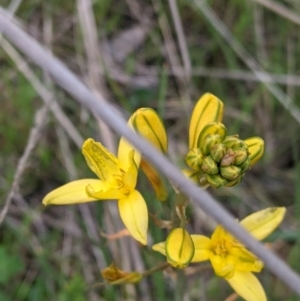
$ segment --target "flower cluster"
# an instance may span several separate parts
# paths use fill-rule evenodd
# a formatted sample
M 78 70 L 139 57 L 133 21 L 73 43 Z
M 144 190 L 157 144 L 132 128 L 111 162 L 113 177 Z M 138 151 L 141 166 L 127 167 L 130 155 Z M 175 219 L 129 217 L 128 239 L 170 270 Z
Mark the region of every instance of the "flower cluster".
M 52 191 L 44 197 L 43 204 L 66 205 L 101 200 L 118 200 L 118 206 L 121 219 L 131 235 L 142 244 L 147 245 L 148 215 L 148 209 L 142 195 L 136 188 L 139 169 L 142 169 L 154 189 L 157 199 L 164 201 L 167 197 L 167 192 L 165 184 L 158 171 L 142 157 L 141 153 L 122 137 L 120 141 L 117 156 L 113 154 L 100 143 L 90 138 L 85 141 L 82 147 L 82 152 L 90 169 L 98 177 L 72 181 Z M 248 169 L 260 159 L 264 151 L 264 141 L 258 137 L 253 137 L 243 140 L 237 135 L 228 135 L 226 128 L 222 122 L 223 114 L 223 103 L 214 95 L 206 93 L 198 101 L 192 113 L 189 129 L 188 152 L 184 159 L 189 168 L 181 171 L 199 186 L 203 188 L 209 187 L 218 188 L 224 186 L 229 187 L 240 183 Z M 169 222 L 173 228 L 165 241 L 153 245 L 152 249 L 165 255 L 169 264 L 176 268 L 185 268 L 191 263 L 209 260 L 216 274 L 226 280 L 238 294 L 248 301 L 262 301 L 266 300 L 264 291 L 260 283 L 253 273 L 260 272 L 263 267 L 263 263 L 220 225 L 215 230 L 211 238 L 201 235 L 190 235 L 185 228 L 186 221 L 185 210 L 187 204 L 186 197 L 174 187 L 176 194 L 174 210 L 178 221 L 173 220 Z M 166 153 L 168 145 L 167 137 L 164 125 L 156 112 L 149 108 L 142 108 L 135 111 L 128 121 L 128 125 L 131 129 L 145 138 L 162 153 Z M 240 225 L 250 232 L 256 239 L 261 240 L 268 236 L 280 223 L 284 216 L 285 208 L 268 208 L 251 215 L 241 221 Z M 136 272 L 124 272 L 113 264 L 102 272 L 102 277 L 112 284 L 131 283 L 138 282 L 143 276 Z
M 225 125 L 221 123 L 223 115 L 223 103 L 216 97 L 210 93 L 206 93 L 200 98 L 193 111 L 190 123 L 189 134 L 189 151 L 185 158 L 186 163 L 193 170 L 187 173 L 193 176 L 199 183 L 202 187 L 210 186 L 217 188 L 224 186 L 229 187 L 240 183 L 247 170 L 260 159 L 264 151 L 264 141 L 258 137 L 254 137 L 243 140 L 239 139 L 238 135 L 227 135 L 227 131 Z

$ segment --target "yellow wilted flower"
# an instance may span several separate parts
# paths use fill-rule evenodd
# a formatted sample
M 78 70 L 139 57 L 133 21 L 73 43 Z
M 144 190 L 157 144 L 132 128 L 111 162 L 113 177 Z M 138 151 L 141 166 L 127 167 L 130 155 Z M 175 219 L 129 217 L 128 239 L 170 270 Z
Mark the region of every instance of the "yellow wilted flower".
M 241 297 L 248 301 L 266 301 L 267 299 L 264 290 L 259 281 L 253 274 L 253 272 L 260 272 L 263 267 L 263 262 L 259 260 L 256 256 L 246 249 L 245 246 L 236 239 L 228 232 L 223 227 L 219 225 L 212 234 L 211 238 L 201 235 L 191 235 L 192 240 L 195 248 L 195 252 L 191 262 L 200 262 L 210 260 L 216 275 L 224 278 Z M 256 239 L 261 240 L 265 238 L 274 231 L 277 226 L 281 223 L 286 211 L 285 207 L 275 207 L 262 210 L 250 215 L 241 221 L 240 225 L 246 229 Z M 165 247 L 166 241 L 153 246 L 152 249 L 166 255 Z
M 192 114 L 189 130 L 189 151 L 185 158 L 186 164 L 197 173 L 201 187 L 208 184 L 215 188 L 223 186 L 229 187 L 238 184 L 244 176 L 246 171 L 262 157 L 264 150 L 264 141 L 258 137 L 254 137 L 243 140 L 239 139 L 238 135 L 227 136 L 227 130 L 223 123 L 221 123 L 223 115 L 223 103 L 216 97 L 210 93 L 206 93 L 200 98 L 195 107 Z
M 142 278 L 141 274 L 137 272 L 126 272 L 120 269 L 113 263 L 108 267 L 106 268 L 101 271 L 101 274 L 104 279 L 111 284 L 120 284 L 131 283 L 135 283 L 139 282 Z

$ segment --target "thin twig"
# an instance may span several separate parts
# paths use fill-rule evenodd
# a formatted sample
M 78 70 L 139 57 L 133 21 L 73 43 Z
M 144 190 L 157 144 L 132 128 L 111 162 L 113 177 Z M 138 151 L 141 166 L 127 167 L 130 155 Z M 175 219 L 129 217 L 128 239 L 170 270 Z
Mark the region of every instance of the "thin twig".
M 46 105 L 47 104 L 57 120 L 78 147 L 81 148 L 83 141 L 82 137 L 70 120 L 65 114 L 61 108 L 52 96 L 51 92 L 45 87 L 35 75 L 24 59 L 21 56 L 4 38 L 0 39 L 0 44 L 7 53 L 15 63 L 17 67 L 24 76 L 31 84 L 42 99 Z
M 176 32 L 178 39 L 181 56 L 187 81 L 189 81 L 189 80 L 191 76 L 191 62 L 189 54 L 185 36 L 183 29 L 182 23 L 179 12 L 178 7 L 176 0 L 168 0 L 168 1 L 172 15 L 173 20 Z
M 251 0 L 258 3 L 265 7 L 281 16 L 294 23 L 298 25 L 300 25 L 300 16 L 284 6 L 283 5 L 271 0 Z
M 29 136 L 27 144 L 25 148 L 24 152 L 19 160 L 11 188 L 7 196 L 3 207 L 0 213 L 0 227 L 3 222 L 8 211 L 10 205 L 16 192 L 18 192 L 21 180 L 24 172 L 27 166 L 28 161 L 40 137 L 43 128 L 47 119 L 47 115 L 50 108 L 46 105 L 45 105 L 36 112 L 35 119 L 35 124 L 31 130 Z
M 166 57 L 172 70 L 174 66 L 181 66 L 180 61 L 172 34 L 172 33 L 166 14 L 164 13 L 162 0 L 152 0 L 154 9 L 158 15 L 158 23 L 161 29 L 162 35 L 163 36 L 166 53 Z M 178 86 L 180 97 L 182 101 L 183 109 L 188 112 L 187 108 L 190 101 L 189 92 L 187 88 L 187 82 L 185 72 L 183 77 L 176 77 L 175 79 Z
M 236 80 L 240 81 L 252 81 L 266 83 L 275 83 L 285 85 L 296 86 L 300 86 L 300 76 L 292 74 L 282 74 L 266 73 L 267 77 L 263 77 L 259 78 L 253 72 L 244 70 L 233 70 L 217 68 L 193 67 L 190 74 L 194 77 L 200 76 L 201 77 L 208 77 L 220 79 Z M 143 77 L 146 81 L 153 82 L 157 81 L 158 76 L 161 72 L 161 68 L 152 67 L 138 66 L 137 69 L 137 74 L 139 77 Z M 165 71 L 168 75 L 172 75 L 184 77 L 185 72 L 183 68 L 179 66 L 173 66 L 172 69 L 166 67 Z

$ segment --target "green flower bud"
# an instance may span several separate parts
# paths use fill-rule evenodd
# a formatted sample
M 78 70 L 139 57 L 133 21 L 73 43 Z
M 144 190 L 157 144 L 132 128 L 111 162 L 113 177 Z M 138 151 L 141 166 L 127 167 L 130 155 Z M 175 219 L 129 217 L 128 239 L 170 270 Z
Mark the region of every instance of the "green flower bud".
M 200 172 L 203 161 L 203 155 L 202 151 L 198 148 L 194 148 L 190 150 L 185 158 L 185 160 L 188 166 L 192 168 L 192 169 Z
M 209 184 L 214 188 L 219 188 L 226 185 L 229 181 L 221 176 L 222 175 L 216 174 L 218 175 L 212 175 L 206 174 L 206 179 Z
M 224 139 L 223 143 L 228 149 L 230 148 L 234 150 L 237 148 L 242 148 L 248 150 L 248 147 L 246 143 L 242 140 L 238 138 L 238 135 L 231 135 L 233 136 L 228 136 Z
M 221 167 L 220 168 L 220 172 L 223 177 L 231 181 L 236 179 L 240 175 L 241 169 L 240 167 L 233 165 L 229 165 L 231 166 Z
M 213 159 L 211 156 L 207 156 L 203 161 L 202 168 L 201 166 L 202 171 L 203 171 L 208 174 L 213 175 L 218 174 L 219 170 L 217 164 Z
M 204 175 L 200 177 L 199 182 L 201 187 L 205 187 L 209 186 L 209 184 L 206 178 L 205 173 Z
M 249 156 L 242 164 L 241 164 L 237 166 L 241 169 L 241 173 L 243 173 L 250 168 L 250 166 L 251 160 Z
M 231 187 L 236 185 L 240 183 L 242 180 L 245 174 L 245 173 L 241 174 L 236 178 L 236 179 L 229 182 L 224 186 L 228 187 Z
M 201 148 L 203 144 L 205 138 L 209 135 L 220 135 L 220 136 L 222 140 L 225 138 L 226 134 L 226 128 L 223 123 L 217 122 L 212 122 L 205 125 L 200 133 L 199 138 L 198 136 L 197 146 Z
M 242 148 L 238 148 L 234 150 L 235 156 L 235 160 L 234 164 L 237 165 L 239 165 L 243 163 L 248 157 L 248 151 Z
M 211 147 L 210 153 L 212 157 L 214 160 L 215 161 L 219 163 L 222 159 L 226 153 L 226 148 L 224 144 L 220 143 Z
M 216 145 L 221 143 L 223 139 L 222 138 L 220 135 L 216 134 L 214 135 L 207 135 L 200 147 L 204 155 L 209 155 L 212 147 Z
M 223 167 L 232 165 L 235 161 L 235 155 L 234 151 L 230 148 L 229 148 L 226 153 L 222 159 L 220 163 L 221 167 L 222 165 Z

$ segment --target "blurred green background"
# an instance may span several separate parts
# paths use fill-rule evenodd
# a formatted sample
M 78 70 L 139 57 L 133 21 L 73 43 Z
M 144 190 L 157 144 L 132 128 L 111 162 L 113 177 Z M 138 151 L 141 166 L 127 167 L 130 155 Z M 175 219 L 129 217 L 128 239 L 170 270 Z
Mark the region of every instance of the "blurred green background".
M 239 219 L 254 211 L 271 206 L 287 206 L 288 212 L 282 225 L 268 240 L 276 252 L 296 271 L 300 272 L 300 245 L 299 228 L 300 206 L 300 74 L 300 41 L 299 36 L 300 4 L 298 0 L 263 1 L 245 0 L 171 0 L 167 1 L 111 0 L 44 1 L 40 0 L 1 0 L 2 7 L 14 12 L 20 25 L 32 36 L 47 47 L 89 86 L 98 91 L 126 118 L 139 107 L 149 106 L 157 110 L 165 123 L 169 139 L 169 158 L 180 167 L 184 166 L 184 156 L 187 151 L 187 134 L 190 114 L 195 103 L 204 92 L 212 92 L 225 103 L 224 122 L 230 135 L 239 133 L 240 137 L 261 136 L 266 141 L 265 156 L 245 177 L 242 183 L 233 188 L 209 189 L 210 193 Z M 51 78 L 11 46 L 4 38 L 0 41 L 0 87 L 1 91 L 0 128 L 0 209 L 4 204 L 10 191 L 19 161 L 26 147 L 37 111 L 43 106 L 43 97 L 55 99 L 65 114 L 59 123 L 57 109 L 52 110 L 45 121 L 35 148 L 31 152 L 0 230 L 0 301 L 29 301 L 51 300 L 59 301 L 106 300 L 239 300 L 225 281 L 216 277 L 208 264 L 194 264 L 179 272 L 170 268 L 147 277 L 139 285 L 91 287 L 96 283 L 103 282 L 99 271 L 113 262 L 127 271 L 148 269 L 163 261 L 163 257 L 151 251 L 151 244 L 165 239 L 167 232 L 156 228 L 153 221 L 150 222 L 149 247 L 143 247 L 127 236 L 111 241 L 104 234 L 113 234 L 123 229 L 114 202 L 98 202 L 91 204 L 45 208 L 41 203 L 43 196 L 52 189 L 73 179 L 92 176 L 78 147 L 64 124 L 71 122 L 83 139 L 93 137 L 112 149 L 116 148 L 119 137 L 99 123 L 89 111 L 82 107 L 54 83 Z M 270 301 L 300 299 L 265 269 L 259 276 Z M 172 188 L 167 203 L 159 203 L 142 174 L 138 183 L 152 214 L 164 219 L 170 219 L 169 205 L 173 198 Z M 188 213 L 190 232 L 210 235 L 212 222 L 190 206 Z M 257 71 L 266 71 L 273 83 L 264 83 Z M 249 70 L 249 60 L 256 72 Z M 20 71 L 26 61 L 28 69 Z

